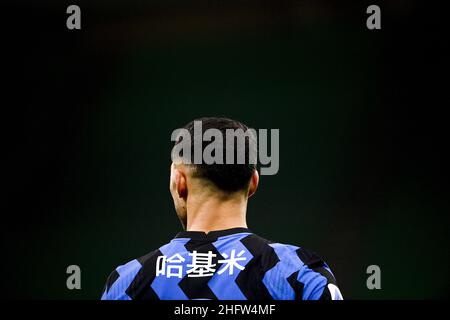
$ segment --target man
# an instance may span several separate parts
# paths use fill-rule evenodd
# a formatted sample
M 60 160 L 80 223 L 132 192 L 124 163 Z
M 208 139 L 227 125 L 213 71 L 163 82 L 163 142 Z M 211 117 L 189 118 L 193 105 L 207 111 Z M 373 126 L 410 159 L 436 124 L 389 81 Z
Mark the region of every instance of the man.
M 246 217 L 247 203 L 258 187 L 259 177 L 256 164 L 250 160 L 249 154 L 256 147 L 249 135 L 245 140 L 245 149 L 223 143 L 219 145 L 223 154 L 233 149 L 235 159 L 239 158 L 237 152 L 244 150 L 246 162 L 242 163 L 200 163 L 193 161 L 194 155 L 188 151 L 195 151 L 198 139 L 187 139 L 180 135 L 175 144 L 188 143 L 189 150 L 183 149 L 183 155 L 172 157 L 170 180 L 170 189 L 177 214 L 185 230 L 177 234 L 175 238 L 161 248 L 117 268 L 107 279 L 102 299 L 128 300 L 133 299 L 208 299 L 231 300 L 262 299 L 300 300 L 311 299 L 341 300 L 342 298 L 330 268 L 315 254 L 303 248 L 269 241 L 253 233 L 247 228 Z M 196 121 L 201 124 L 201 136 L 207 130 L 211 129 L 224 134 L 231 129 L 247 133 L 248 127 L 237 121 L 224 118 L 202 118 Z M 197 134 L 194 121 L 184 127 L 184 132 L 193 137 Z M 205 141 L 201 140 L 202 152 L 206 147 Z

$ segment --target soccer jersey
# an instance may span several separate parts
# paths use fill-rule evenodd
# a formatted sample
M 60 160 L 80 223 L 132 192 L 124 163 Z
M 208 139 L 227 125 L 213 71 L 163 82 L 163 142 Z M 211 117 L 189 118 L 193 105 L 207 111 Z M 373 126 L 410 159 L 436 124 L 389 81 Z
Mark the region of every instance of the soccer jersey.
M 332 300 L 342 300 L 342 296 L 336 285 L 335 279 L 328 265 L 320 258 L 312 252 L 300 247 L 273 242 L 258 236 L 246 228 L 235 228 L 206 233 L 198 231 L 185 231 L 178 233 L 174 239 L 159 249 L 119 267 L 108 276 L 101 300 L 143 300 L 147 299 L 174 300 L 193 300 L 197 299 L 208 300 L 315 300 L 319 299 Z

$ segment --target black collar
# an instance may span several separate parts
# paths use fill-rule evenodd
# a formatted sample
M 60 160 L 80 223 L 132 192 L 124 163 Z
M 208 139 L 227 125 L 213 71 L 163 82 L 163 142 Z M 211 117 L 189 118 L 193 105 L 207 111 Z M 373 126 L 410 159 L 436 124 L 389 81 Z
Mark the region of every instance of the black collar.
M 236 227 L 238 228 L 234 228 L 222 230 L 217 230 L 206 233 L 202 231 L 182 231 L 178 233 L 175 237 L 176 238 L 187 238 L 205 240 L 217 239 L 219 237 L 240 233 L 245 233 L 243 232 L 251 233 L 250 229 L 241 227 Z

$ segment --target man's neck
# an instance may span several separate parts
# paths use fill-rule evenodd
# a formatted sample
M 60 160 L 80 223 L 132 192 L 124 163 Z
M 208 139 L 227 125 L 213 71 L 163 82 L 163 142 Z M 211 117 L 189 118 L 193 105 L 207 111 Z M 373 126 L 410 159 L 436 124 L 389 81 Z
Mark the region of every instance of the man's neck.
M 239 227 L 247 228 L 246 219 L 247 199 L 243 196 L 241 197 L 236 197 L 224 200 L 212 197 L 202 198 L 191 197 L 190 200 L 188 196 L 187 211 L 187 231 L 202 231 L 207 233 L 211 231 L 222 230 Z

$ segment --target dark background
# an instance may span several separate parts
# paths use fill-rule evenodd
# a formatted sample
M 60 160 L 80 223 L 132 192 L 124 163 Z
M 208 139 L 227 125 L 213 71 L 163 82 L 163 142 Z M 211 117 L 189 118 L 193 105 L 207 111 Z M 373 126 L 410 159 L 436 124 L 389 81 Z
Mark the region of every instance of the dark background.
M 169 241 L 181 228 L 172 206 L 168 185 L 172 131 L 199 116 L 228 116 L 242 121 L 255 128 L 280 128 L 280 173 L 261 178 L 259 191 L 249 204 L 248 225 L 253 231 L 269 239 L 307 247 L 321 254 L 333 269 L 346 299 L 420 299 L 447 298 L 450 291 L 448 238 L 449 212 L 447 166 L 444 156 L 447 147 L 448 73 L 444 72 L 448 58 L 448 34 L 443 33 L 445 9 L 438 2 L 393 1 L 389 2 L 301 1 L 137 1 L 50 1 L 9 3 L 3 7 L 4 92 L 2 99 L 4 177 L 6 205 L 2 212 L 2 294 L 8 298 L 99 299 L 106 277 L 115 267 L 155 249 Z M 371 291 L 366 288 L 366 267 L 374 263 L 382 267 L 382 289 Z M 82 30 L 66 29 L 66 7 L 72 3 L 82 7 Z M 66 268 L 73 263 L 82 269 L 82 291 L 66 289 Z M 367 5 L 379 4 L 382 14 L 382 30 L 366 29 Z

